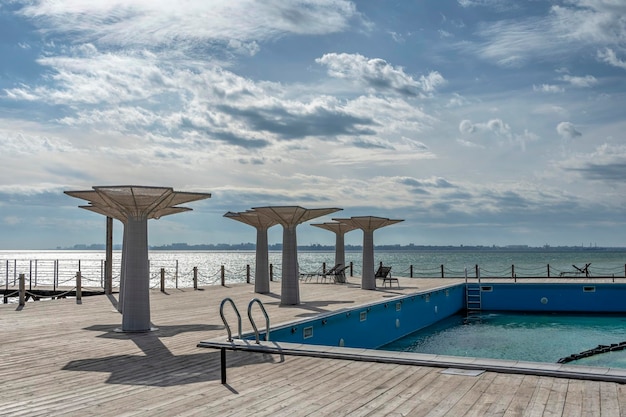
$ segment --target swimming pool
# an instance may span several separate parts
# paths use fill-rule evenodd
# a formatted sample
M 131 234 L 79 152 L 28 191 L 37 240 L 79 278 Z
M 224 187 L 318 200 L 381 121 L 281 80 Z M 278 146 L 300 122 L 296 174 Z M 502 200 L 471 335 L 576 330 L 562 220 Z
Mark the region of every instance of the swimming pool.
M 466 310 L 466 284 L 456 284 L 410 295 L 396 297 L 389 301 L 373 303 L 346 310 L 318 316 L 314 318 L 271 328 L 270 340 L 286 341 L 296 343 L 375 349 Z M 481 310 L 486 311 L 536 313 L 626 314 L 626 284 L 560 284 L 528 283 L 518 284 L 498 283 L 496 284 L 481 284 Z
M 228 340 L 223 338 L 200 342 L 197 347 L 203 347 L 256 352 L 320 357 L 443 367 L 452 367 L 473 370 L 490 370 L 496 372 L 519 373 L 621 382 L 626 384 L 626 369 L 615 367 L 586 367 L 578 365 L 534 362 L 527 359 L 495 359 L 473 356 L 458 356 L 440 353 L 420 353 L 377 350 L 382 346 L 446 319 L 456 314 L 466 312 L 466 284 L 454 284 L 407 295 L 397 296 L 386 301 L 373 303 L 320 315 L 307 319 L 271 327 L 269 339 L 265 341 L 266 333 L 260 332 L 258 342 L 254 342 L 255 334 L 244 335 L 243 339 Z M 613 283 L 582 284 L 506 283 L 480 283 L 480 290 L 483 310 L 552 313 L 626 314 L 626 285 Z M 604 341 L 593 342 L 598 345 Z
M 617 349 L 626 339 L 626 315 L 605 314 L 601 315 L 561 314 L 489 313 L 483 313 L 469 318 L 464 314 L 455 314 L 426 328 L 381 347 L 385 350 L 439 354 L 458 356 L 518 360 L 556 363 L 560 360 L 596 348 L 600 345 L 608 346 L 615 345 L 614 350 L 602 353 L 600 348 L 596 355 L 578 358 L 571 364 L 626 368 L 626 351 Z

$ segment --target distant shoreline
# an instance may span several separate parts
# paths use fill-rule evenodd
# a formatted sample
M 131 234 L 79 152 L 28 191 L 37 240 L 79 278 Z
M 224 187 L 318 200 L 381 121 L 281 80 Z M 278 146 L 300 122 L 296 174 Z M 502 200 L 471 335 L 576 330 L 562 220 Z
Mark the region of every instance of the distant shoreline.
M 396 244 L 392 245 L 376 245 L 374 250 L 385 251 L 474 251 L 497 252 L 574 252 L 601 251 L 626 251 L 626 247 L 570 246 L 552 246 L 546 245 L 538 247 L 523 245 L 492 246 L 472 245 L 417 245 L 413 244 L 403 245 Z M 231 244 L 204 244 L 192 245 L 184 243 L 174 243 L 176 244 L 150 246 L 149 249 L 153 251 L 252 251 L 256 249 L 255 244 L 251 243 Z M 92 244 L 90 245 L 75 245 L 71 247 L 58 247 L 50 250 L 74 250 L 78 251 L 105 250 L 105 244 Z M 298 246 L 298 250 L 307 251 L 335 251 L 334 245 L 313 244 Z M 362 245 L 345 245 L 345 251 L 362 251 Z M 277 251 L 282 250 L 282 244 L 272 244 L 267 248 L 271 251 Z M 121 245 L 115 244 L 113 250 L 121 250 Z

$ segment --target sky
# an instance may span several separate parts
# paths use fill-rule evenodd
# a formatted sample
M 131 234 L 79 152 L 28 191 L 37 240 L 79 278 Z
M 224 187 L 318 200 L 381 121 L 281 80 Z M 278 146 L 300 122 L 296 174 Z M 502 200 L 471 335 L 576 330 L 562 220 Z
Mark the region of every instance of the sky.
M 622 0 L 423 0 L 379 1 L 311 0 L 223 1 L 201 0 L 0 0 L 0 249 L 44 249 L 105 242 L 105 217 L 77 207 L 85 202 L 62 194 L 66 190 L 87 190 L 94 186 L 135 185 L 172 187 L 177 191 L 209 192 L 212 198 L 187 204 L 193 211 L 149 221 L 150 245 L 255 242 L 254 228 L 223 217 L 224 213 L 271 205 L 292 205 L 310 208 L 338 207 L 344 210 L 308 223 L 330 221 L 333 217 L 374 216 L 405 220 L 375 232 L 375 244 L 626 246 L 626 3 Z M 298 244 L 334 244 L 333 233 L 305 224 L 298 226 Z M 270 228 L 269 243 L 281 242 L 281 227 Z M 361 244 L 361 231 L 347 233 L 347 244 Z M 115 242 L 121 242 L 120 225 L 116 221 Z

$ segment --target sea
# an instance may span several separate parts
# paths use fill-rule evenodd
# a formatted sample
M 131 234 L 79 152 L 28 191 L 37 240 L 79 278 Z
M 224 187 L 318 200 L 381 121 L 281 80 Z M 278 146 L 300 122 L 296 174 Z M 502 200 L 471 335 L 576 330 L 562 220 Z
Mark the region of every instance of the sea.
M 555 248 L 511 250 L 486 248 L 482 249 L 466 249 L 460 248 L 421 250 L 374 250 L 375 265 L 382 264 L 392 267 L 392 276 L 420 278 L 479 276 L 483 278 L 496 277 L 556 277 L 563 276 L 626 277 L 626 248 L 582 248 L 554 249 Z M 0 285 L 10 287 L 16 285 L 19 274 L 24 274 L 28 286 L 74 286 L 76 272 L 81 271 L 82 282 L 85 287 L 102 287 L 105 273 L 105 251 L 52 250 L 30 251 L 6 250 L 0 252 Z M 160 284 L 162 273 L 168 288 L 179 288 L 192 287 L 195 275 L 199 286 L 218 285 L 222 283 L 239 283 L 254 279 L 255 251 L 174 251 L 152 250 L 149 254 L 151 284 L 154 288 Z M 298 253 L 298 264 L 301 273 L 310 273 L 334 266 L 335 251 L 300 251 Z M 351 265 L 352 275 L 361 276 L 362 251 L 345 251 L 346 264 Z M 281 276 L 282 252 L 270 250 L 269 255 L 273 279 L 279 280 Z M 114 251 L 112 264 L 114 285 L 119 281 L 121 265 L 121 251 Z

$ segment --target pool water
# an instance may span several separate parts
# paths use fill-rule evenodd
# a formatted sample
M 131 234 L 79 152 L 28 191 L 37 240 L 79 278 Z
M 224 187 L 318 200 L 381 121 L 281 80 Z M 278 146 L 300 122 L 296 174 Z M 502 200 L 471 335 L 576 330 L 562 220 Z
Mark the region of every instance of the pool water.
M 402 351 L 446 355 L 555 363 L 561 358 L 603 345 L 617 344 L 626 341 L 626 315 L 534 314 L 512 313 L 483 313 L 469 319 L 463 314 L 453 315 L 430 326 L 379 348 L 385 350 Z M 622 350 L 596 355 L 570 362 L 568 364 L 626 368 L 626 350 Z

